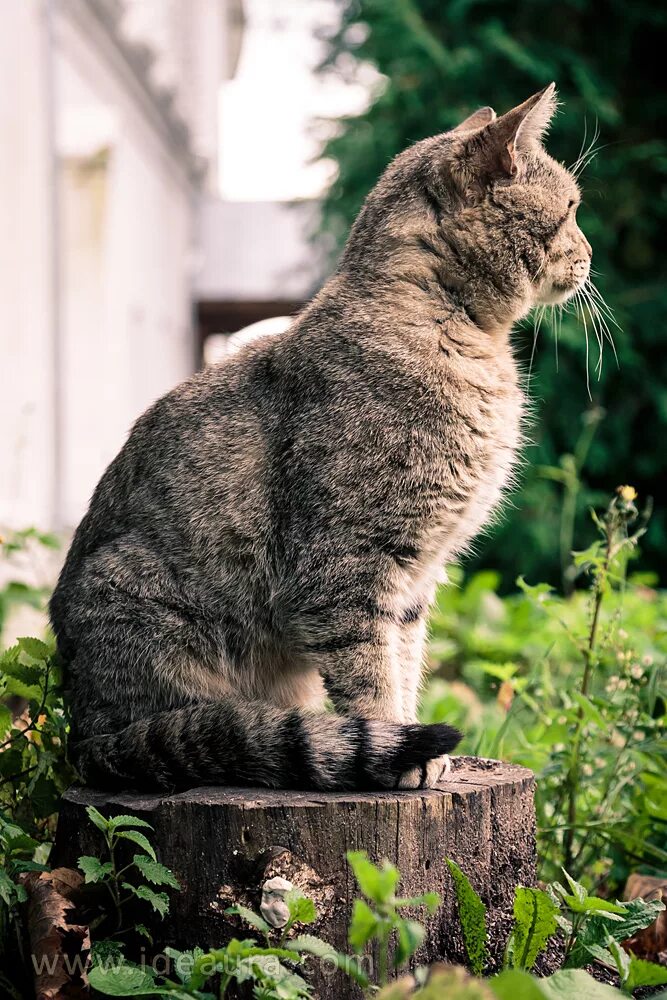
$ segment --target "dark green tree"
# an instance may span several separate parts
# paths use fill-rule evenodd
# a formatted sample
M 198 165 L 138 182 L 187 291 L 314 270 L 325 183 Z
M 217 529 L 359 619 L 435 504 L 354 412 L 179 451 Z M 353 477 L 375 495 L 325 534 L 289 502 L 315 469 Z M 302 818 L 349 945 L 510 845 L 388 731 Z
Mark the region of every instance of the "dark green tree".
M 667 117 L 667 98 L 664 86 L 667 10 L 660 4 L 578 0 L 560 4 L 547 0 L 354 0 L 342 3 L 342 26 L 331 39 L 323 71 L 355 76 L 369 62 L 382 74 L 369 109 L 361 116 L 342 119 L 322 150 L 338 163 L 339 174 L 324 203 L 320 234 L 338 249 L 365 196 L 390 159 L 409 143 L 452 127 L 477 106 L 491 104 L 500 114 L 555 79 L 563 106 L 553 125 L 547 147 L 556 158 L 571 165 L 599 129 L 598 151 L 581 175 L 584 197 L 578 218 L 594 249 L 595 282 L 616 315 L 621 330 L 611 326 L 619 359 L 618 369 L 607 342 L 599 381 L 596 374 L 597 346 L 589 326 L 590 399 L 586 382 L 586 341 L 582 323 L 568 311 L 559 328 L 557 365 L 553 321 L 547 318 L 540 331 L 530 385 L 535 413 L 521 486 L 502 522 L 478 546 L 478 560 L 501 569 L 506 587 L 521 570 L 528 578 L 560 581 L 566 552 L 589 530 L 580 514 L 619 483 L 632 483 L 642 496 L 654 495 L 657 510 L 643 546 L 641 568 L 658 572 L 667 559 L 667 310 L 664 281 L 667 220 L 667 146 L 663 124 Z M 516 334 L 517 353 L 527 366 L 533 342 L 534 320 Z M 573 465 L 583 465 L 581 491 L 574 487 Z

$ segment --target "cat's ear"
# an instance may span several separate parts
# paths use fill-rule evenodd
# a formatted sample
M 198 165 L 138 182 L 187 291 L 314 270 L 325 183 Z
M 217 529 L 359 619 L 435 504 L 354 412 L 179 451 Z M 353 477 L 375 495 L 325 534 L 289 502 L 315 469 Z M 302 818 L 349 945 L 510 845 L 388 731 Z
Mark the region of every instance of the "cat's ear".
M 462 121 L 454 128 L 449 131 L 454 132 L 463 132 L 475 130 L 487 125 L 496 120 L 496 112 L 490 107 L 486 106 L 478 109 Z
M 490 122 L 472 136 L 462 137 L 458 145 L 453 150 L 453 175 L 465 192 L 473 197 L 495 180 L 502 178 L 510 179 L 517 174 L 521 154 L 528 151 L 534 144 L 540 141 L 556 109 L 555 84 L 551 84 L 516 107 Z
M 486 130 L 486 142 L 494 148 L 498 158 L 498 165 L 505 174 L 512 177 L 517 171 L 517 160 L 521 152 L 527 152 L 533 144 L 541 141 L 557 107 L 555 84 L 551 82 L 547 87 L 495 120 Z

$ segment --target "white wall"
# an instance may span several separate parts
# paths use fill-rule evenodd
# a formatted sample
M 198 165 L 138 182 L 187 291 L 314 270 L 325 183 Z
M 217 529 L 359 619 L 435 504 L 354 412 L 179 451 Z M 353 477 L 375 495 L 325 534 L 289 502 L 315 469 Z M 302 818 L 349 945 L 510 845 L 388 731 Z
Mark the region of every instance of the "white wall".
M 53 414 L 54 402 L 52 329 L 53 325 L 50 157 L 48 131 L 48 78 L 46 26 L 42 5 L 36 0 L 24 0 L 3 4 L 0 28 L 0 248 L 0 522 L 21 525 L 50 523 L 54 499 L 55 446 Z
M 61 244 L 63 364 L 62 369 L 63 464 L 60 518 L 67 527 L 78 522 L 99 476 L 121 446 L 133 421 L 151 402 L 189 374 L 194 366 L 191 302 L 193 192 L 184 172 L 148 124 L 122 79 L 102 62 L 77 24 L 65 23 L 59 26 L 60 42 L 56 66 L 58 97 L 58 146 L 61 157 Z

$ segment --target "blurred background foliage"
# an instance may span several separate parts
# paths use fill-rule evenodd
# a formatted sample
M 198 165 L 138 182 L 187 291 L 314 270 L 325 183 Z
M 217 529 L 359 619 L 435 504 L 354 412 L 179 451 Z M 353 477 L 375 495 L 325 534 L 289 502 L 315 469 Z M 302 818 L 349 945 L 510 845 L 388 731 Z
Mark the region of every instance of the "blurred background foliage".
M 355 0 L 344 2 L 341 28 L 330 39 L 322 72 L 333 71 L 354 79 L 362 65 L 370 63 L 382 74 L 366 113 L 337 121 L 322 153 L 336 161 L 339 173 L 322 206 L 321 236 L 338 251 L 365 196 L 391 158 L 410 143 L 450 128 L 478 106 L 491 104 L 500 114 L 555 79 L 563 106 L 549 137 L 548 150 L 559 160 L 571 165 L 599 127 L 599 152 L 582 175 L 583 200 L 578 219 L 594 250 L 595 281 L 615 314 L 621 329 L 612 328 L 620 363 L 618 369 L 607 343 L 600 380 L 595 377 L 596 347 L 591 337 L 590 377 L 592 400 L 586 390 L 586 344 L 582 325 L 571 312 L 564 315 L 555 358 L 553 326 L 547 321 L 540 332 L 530 385 L 535 415 L 521 484 L 503 518 L 477 545 L 476 565 L 493 566 L 501 575 L 500 591 L 513 588 L 518 566 L 528 580 L 546 580 L 570 590 L 573 581 L 564 575 L 570 549 L 580 547 L 587 528 L 584 510 L 605 498 L 611 485 L 630 481 L 643 496 L 654 495 L 657 509 L 642 549 L 641 568 L 658 574 L 667 557 L 666 478 L 667 402 L 666 304 L 663 290 L 666 217 L 667 144 L 662 126 L 667 114 L 663 58 L 667 46 L 667 10 L 650 3 L 593 2 L 589 0 L 556 4 L 541 0 L 524 3 L 426 0 Z M 533 337 L 531 319 L 516 336 L 517 354 L 528 367 Z

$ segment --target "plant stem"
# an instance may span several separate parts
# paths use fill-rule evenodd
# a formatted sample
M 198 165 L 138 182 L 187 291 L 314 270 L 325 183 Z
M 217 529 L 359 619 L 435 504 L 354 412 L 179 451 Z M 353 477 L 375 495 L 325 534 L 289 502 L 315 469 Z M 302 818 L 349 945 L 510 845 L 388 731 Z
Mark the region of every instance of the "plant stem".
M 610 565 L 613 553 L 614 525 L 610 511 L 605 520 L 605 556 L 601 567 L 597 570 L 592 620 L 584 653 L 584 668 L 581 686 L 581 695 L 586 698 L 589 692 L 594 662 L 601 609 L 606 588 Z M 573 860 L 573 852 L 577 823 L 577 801 L 580 783 L 581 747 L 584 725 L 584 707 L 580 704 L 578 714 L 572 753 L 571 763 L 566 780 L 567 794 L 567 827 L 564 839 L 564 867 L 569 873 Z

